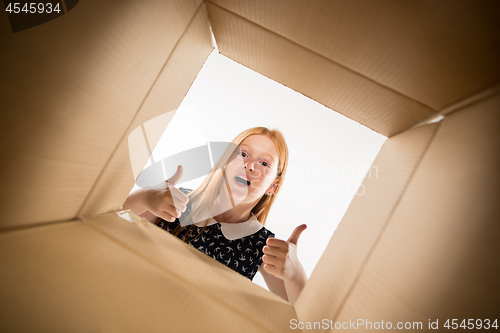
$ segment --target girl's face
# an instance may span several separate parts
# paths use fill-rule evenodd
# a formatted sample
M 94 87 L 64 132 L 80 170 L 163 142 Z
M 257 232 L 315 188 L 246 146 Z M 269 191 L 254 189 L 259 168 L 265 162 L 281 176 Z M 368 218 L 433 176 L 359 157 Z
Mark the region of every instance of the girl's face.
M 257 203 L 266 192 L 274 192 L 273 184 L 277 183 L 278 152 L 272 140 L 268 137 L 264 135 L 252 135 L 243 140 L 235 154 L 238 155 L 226 165 L 225 174 L 235 204 L 242 203 Z

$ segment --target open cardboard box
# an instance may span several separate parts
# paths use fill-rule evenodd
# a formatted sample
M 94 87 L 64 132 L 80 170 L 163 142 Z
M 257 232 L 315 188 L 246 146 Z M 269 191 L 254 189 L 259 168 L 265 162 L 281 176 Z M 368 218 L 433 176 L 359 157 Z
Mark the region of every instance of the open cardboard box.
M 2 132 L 0 266 L 0 325 L 3 332 L 68 332 L 173 332 L 296 331 L 299 324 L 321 322 L 320 332 L 348 321 L 392 322 L 421 322 L 425 331 L 429 323 L 438 320 L 441 331 L 447 319 L 498 319 L 499 307 L 499 236 L 500 168 L 500 61 L 499 3 L 495 1 L 359 1 L 180 0 L 174 1 L 83 1 L 66 14 L 48 23 L 13 34 L 6 15 L 1 16 Z M 128 213 L 118 213 L 135 181 L 129 159 L 128 135 L 145 121 L 178 107 L 212 48 L 210 26 L 222 54 L 297 91 L 388 137 L 375 162 L 379 172 L 378 179 L 364 179 L 365 194 L 355 198 L 297 302 L 293 306 L 154 226 Z M 441 114 L 445 118 L 439 122 L 429 121 Z M 370 332 L 369 325 L 356 327 Z M 153 147 L 160 136 L 149 141 Z

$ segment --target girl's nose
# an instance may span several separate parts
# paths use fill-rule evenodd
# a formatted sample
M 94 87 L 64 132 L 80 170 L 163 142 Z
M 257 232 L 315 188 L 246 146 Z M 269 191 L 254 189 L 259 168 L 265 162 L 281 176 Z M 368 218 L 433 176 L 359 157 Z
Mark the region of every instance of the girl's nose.
M 254 171 L 254 167 L 253 163 L 251 163 L 247 162 L 248 163 L 245 163 L 244 167 L 246 170 L 248 165 L 248 169 L 251 171 Z

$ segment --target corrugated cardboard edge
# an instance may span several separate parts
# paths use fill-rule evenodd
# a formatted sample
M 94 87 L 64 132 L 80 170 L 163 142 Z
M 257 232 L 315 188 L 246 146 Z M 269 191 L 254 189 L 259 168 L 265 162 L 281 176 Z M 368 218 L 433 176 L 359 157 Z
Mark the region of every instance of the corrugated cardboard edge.
M 432 115 L 435 111 L 421 103 L 399 93 L 303 47 L 221 7 L 209 2 L 209 16 L 219 50 L 222 54 L 252 69 L 305 95 L 383 135 L 389 137 L 408 128 Z
M 483 100 L 487 99 L 500 93 L 500 84 L 497 84 L 489 88 L 481 91 L 448 106 L 439 111 L 427 119 L 413 126 L 411 129 L 423 125 L 433 122 L 442 120 L 447 115 L 479 102 Z

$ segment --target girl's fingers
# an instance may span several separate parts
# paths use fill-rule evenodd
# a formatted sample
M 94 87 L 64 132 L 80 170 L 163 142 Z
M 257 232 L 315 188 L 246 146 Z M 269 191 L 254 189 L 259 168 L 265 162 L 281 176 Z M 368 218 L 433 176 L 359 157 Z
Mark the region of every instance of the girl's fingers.
M 188 196 L 178 189 L 172 186 L 170 186 L 169 191 L 173 199 L 176 204 L 179 203 L 183 204 L 185 206 L 188 202 L 189 201 Z
M 275 266 L 283 266 L 283 261 L 276 257 L 265 254 L 262 258 L 264 263 L 269 264 Z
M 177 208 L 171 205 L 165 204 L 167 205 L 165 205 L 159 208 L 161 209 L 169 214 L 174 217 L 180 217 L 181 213 Z
M 161 201 L 166 205 L 171 206 L 178 210 L 180 212 L 184 212 L 186 209 L 186 205 L 188 201 L 187 196 L 179 190 L 175 188 L 171 188 L 173 189 L 167 192 L 166 193 L 164 199 Z M 165 207 L 165 208 L 170 214 L 175 215 L 175 211 L 170 211 L 170 209 Z
M 263 267 L 265 271 L 279 278 L 280 276 L 280 272 L 275 266 L 267 264 L 264 264 Z
M 174 201 L 174 203 L 172 204 L 175 208 L 181 212 L 184 212 L 186 209 L 186 205 L 182 203 Z
M 154 213 L 157 216 L 168 222 L 173 222 L 175 221 L 175 217 L 174 217 L 170 214 L 168 212 L 162 211 L 158 211 Z
M 266 244 L 271 247 L 286 248 L 288 248 L 288 242 L 286 241 L 270 237 L 271 238 L 267 238 Z
M 271 247 L 267 245 L 263 247 L 263 252 L 268 255 L 270 255 L 281 258 L 284 258 L 286 255 L 285 251 L 284 251 L 280 248 L 275 247 Z

